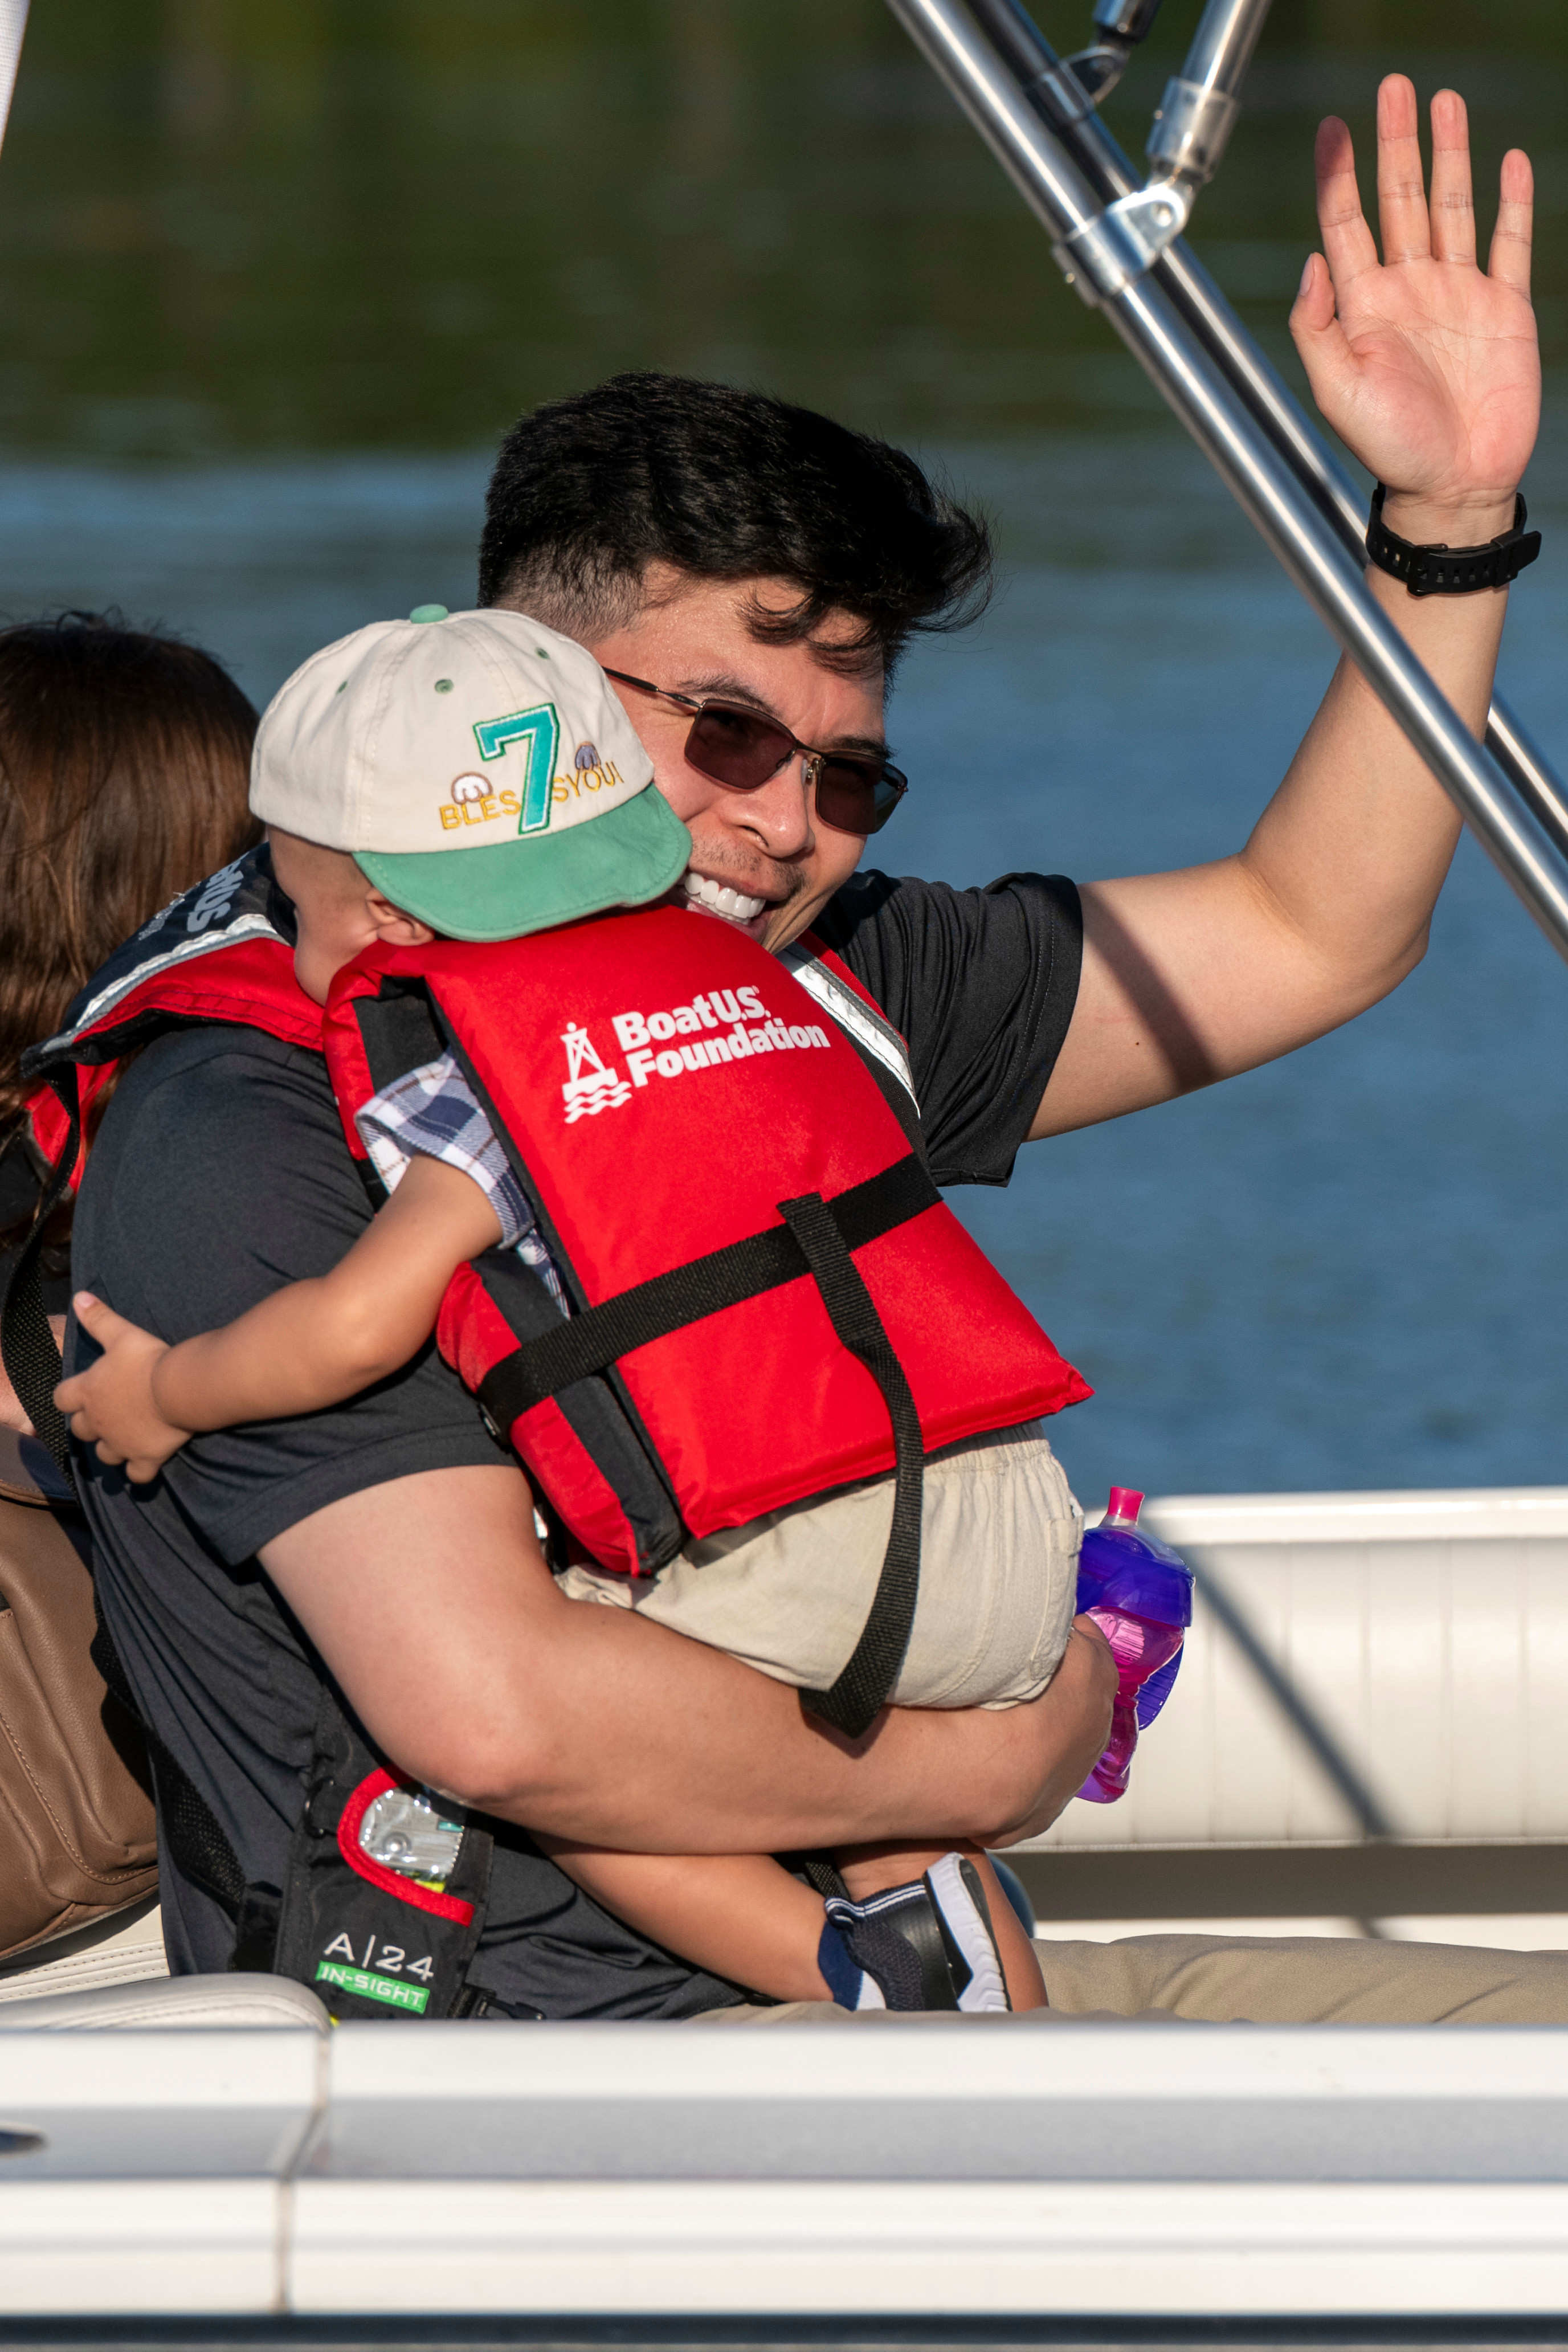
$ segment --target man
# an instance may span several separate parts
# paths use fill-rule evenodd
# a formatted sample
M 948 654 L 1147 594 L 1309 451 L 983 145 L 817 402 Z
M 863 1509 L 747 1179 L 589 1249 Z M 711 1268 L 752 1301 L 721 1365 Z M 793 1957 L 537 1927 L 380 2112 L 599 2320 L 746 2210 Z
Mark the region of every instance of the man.
M 820 754 L 882 754 L 886 676 L 910 628 L 946 625 L 984 580 L 984 534 L 895 453 L 757 397 L 640 377 L 525 418 L 505 446 L 489 503 L 480 593 L 580 637 L 612 673 L 694 847 L 685 889 L 777 951 L 814 922 L 908 1037 L 928 1150 L 939 1181 L 1005 1181 L 1017 1144 L 1140 1107 L 1288 1051 L 1375 1002 L 1417 961 L 1458 829 L 1446 800 L 1352 672 L 1342 672 L 1247 848 L 1206 869 L 1094 886 L 1079 904 L 1071 885 L 1025 875 L 978 894 L 853 875 L 865 840 L 822 822 L 815 799 Z M 143 1713 L 214 1811 L 252 1883 L 279 1885 L 323 1675 L 399 1768 L 503 1823 L 485 1934 L 469 1976 L 502 2014 L 669 2016 L 747 2013 L 740 1995 L 643 1944 L 565 1884 L 521 1830 L 653 1851 L 786 1851 L 900 1836 L 1005 1839 L 1053 1818 L 1102 1741 L 1110 1696 L 1104 1652 L 1080 1635 L 1042 1700 L 1001 1715 L 896 1712 L 857 1744 L 805 1717 L 791 1690 L 621 1611 L 576 1608 L 558 1596 L 536 1545 L 528 1490 L 446 1368 L 431 1356 L 346 1409 L 196 1440 L 143 1499 L 83 1459 L 105 1616 Z M 1379 100 L 1384 264 L 1362 219 L 1344 128 L 1326 125 L 1318 153 L 1326 264 L 1310 262 L 1292 321 L 1323 410 L 1389 488 L 1385 521 L 1405 539 L 1473 544 L 1506 529 L 1535 430 L 1539 381 L 1527 291 L 1530 167 L 1510 156 L 1490 275 L 1475 268 L 1464 109 L 1450 93 L 1435 105 L 1434 227 L 1428 231 L 1410 85 L 1391 79 Z M 77 1219 L 74 1280 L 168 1339 L 227 1320 L 272 1287 L 333 1265 L 366 1216 L 318 1058 L 247 1030 L 166 1036 L 131 1069 L 104 1121 Z M 1568 1969 L 1462 1953 L 1412 1958 L 1325 1943 L 1290 1971 L 1240 1945 L 1164 1958 L 1069 1946 L 1047 1972 L 1058 2008 L 1174 2006 L 1193 2014 L 1568 2015 Z M 1373 587 L 1471 724 L 1484 720 L 1505 600 L 1500 593 L 1416 603 L 1379 576 Z M 721 784 L 686 756 L 696 709 L 707 701 L 777 725 L 778 766 L 755 790 Z M 226 1966 L 237 1926 L 175 1852 L 164 1877 L 172 1965 Z

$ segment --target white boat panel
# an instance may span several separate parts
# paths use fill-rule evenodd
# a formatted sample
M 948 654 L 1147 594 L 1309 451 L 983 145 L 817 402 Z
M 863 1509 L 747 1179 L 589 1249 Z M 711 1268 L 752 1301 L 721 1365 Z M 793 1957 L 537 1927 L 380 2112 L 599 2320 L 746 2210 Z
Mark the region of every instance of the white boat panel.
M 1265 2028 L 1060 2021 L 784 2028 L 349 2024 L 332 2036 L 284 2031 L 7 2034 L 0 2071 L 0 2123 L 45 2134 L 43 2152 L 0 2158 L 0 2306 L 10 2315 L 658 2314 L 1552 2314 L 1568 2305 L 1568 2028 Z
M 1152 2186 L 1121 2178 L 1073 2186 L 1017 2183 L 844 2184 L 826 2177 L 812 2182 L 377 2184 L 306 2182 L 297 2192 L 289 2308 L 300 2314 L 449 2313 L 698 2315 L 701 2314 L 1243 2315 L 1544 2314 L 1568 2307 L 1568 2189 L 1557 2185 L 1403 2187 L 1233 2182 Z
M 40 2147 L 0 2156 L 0 2311 L 8 2314 L 267 2313 L 279 2308 L 289 2174 L 325 2094 L 325 2036 L 312 2030 L 68 2032 L 47 2030 L 8 2032 L 0 2044 L 0 2129 L 39 2135 Z
M 199 2178 L 12 2179 L 9 2158 L 0 2199 L 0 2309 L 9 2319 L 34 2315 L 267 2315 L 281 2310 L 287 2190 L 277 2179 Z M 178 2161 L 177 2143 L 163 2143 L 164 2162 Z
M 1036 1848 L 1352 1843 L 1370 1835 L 1456 1843 L 1568 1839 L 1568 1488 L 1396 1493 L 1172 1497 L 1145 1505 L 1144 1524 L 1180 1549 L 1199 1576 L 1194 1622 L 1173 1698 L 1142 1746 L 1127 1797 L 1113 1806 L 1072 1805 Z
M 347 2026 L 333 2039 L 331 2108 L 295 2189 L 289 2307 L 297 2312 L 1021 2314 L 1515 2313 L 1561 2308 L 1568 2280 L 1568 2032 L 1549 2030 L 1293 2029 L 1043 2023 L 1033 2031 L 886 2023 L 869 2030 L 570 2027 L 488 2045 L 468 2027 L 425 2034 L 411 2074 L 398 2027 Z
M 1568 1538 L 1568 1486 L 1320 1491 L 1166 1496 L 1147 1500 L 1140 1516 L 1142 1524 L 1182 1550 L 1190 1543 L 1369 1541 L 1510 1538 L 1527 1535 Z
M 105 2032 L 8 2032 L 0 2044 L 0 2127 L 43 2134 L 42 2149 L 0 2158 L 0 2180 L 8 2195 L 25 2179 L 84 2176 L 135 2178 L 176 2173 L 188 2179 L 283 2174 L 290 2168 L 323 2098 L 328 2037 L 308 2027 L 254 2030 L 135 2030 Z
M 1568 2179 L 1568 2029 L 1235 2028 L 1175 2021 L 1090 2021 L 1045 2015 L 994 2026 L 904 2021 L 755 2028 L 616 2024 L 556 2026 L 521 2035 L 461 2025 L 345 2024 L 331 2039 L 330 2107 L 300 2169 L 300 2180 L 523 2177 L 540 2179 L 820 2179 L 881 2180 L 1113 2178 L 1132 2164 L 1142 2178 Z

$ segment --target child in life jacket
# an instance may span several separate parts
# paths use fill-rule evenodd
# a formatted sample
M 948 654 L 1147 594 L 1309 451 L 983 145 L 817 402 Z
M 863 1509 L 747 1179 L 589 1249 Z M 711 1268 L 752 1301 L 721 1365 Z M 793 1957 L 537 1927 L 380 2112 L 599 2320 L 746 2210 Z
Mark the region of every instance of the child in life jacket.
M 364 950 L 513 940 L 679 895 L 691 840 L 653 784 L 651 764 L 600 668 L 582 647 L 516 614 L 421 609 L 419 620 L 368 627 L 316 656 L 281 688 L 261 722 L 251 805 L 272 827 L 274 867 L 297 917 L 294 978 L 318 1005 Z M 515 1252 L 564 1318 L 576 1310 L 519 1166 L 457 1056 L 438 1054 L 347 1107 L 388 1197 L 334 1271 L 278 1291 L 226 1328 L 168 1346 L 81 1293 L 75 1312 L 101 1356 L 57 1391 L 75 1433 L 142 1483 L 196 1433 L 342 1403 L 410 1360 L 429 1339 L 455 1276 L 488 1253 Z M 666 1856 L 588 1850 L 542 1835 L 537 1841 L 595 1900 L 659 1944 L 768 1999 L 831 1999 L 849 2008 L 1000 2010 L 1045 2002 L 1034 1951 L 981 1849 L 866 1848 L 835 1857 L 845 1891 L 825 1896 L 768 1856 Z M 1037 1698 L 1052 1678 L 1072 1629 L 1081 1515 L 1035 1416 L 938 1445 L 924 1457 L 918 1601 L 891 1704 L 1005 1707 Z M 888 1538 L 893 1476 L 855 1478 L 687 1542 L 652 1576 L 610 1570 L 579 1541 L 556 1575 L 566 1598 L 633 1609 L 810 1693 L 834 1679 L 865 1621 Z M 632 1089 L 573 1070 L 564 1132 Z M 1030 1321 L 1033 1345 L 1055 1383 L 1045 1411 L 1089 1392 Z M 635 919 L 678 929 L 725 919 L 693 898 L 690 909 Z M 784 969 L 749 945 L 771 991 L 798 992 Z M 640 1188 L 630 1183 L 614 1213 L 634 1218 Z M 839 1106 L 829 1091 L 816 1118 L 829 1127 Z M 643 1085 L 665 1068 L 645 1053 Z M 820 1024 L 792 1034 L 830 1043 Z

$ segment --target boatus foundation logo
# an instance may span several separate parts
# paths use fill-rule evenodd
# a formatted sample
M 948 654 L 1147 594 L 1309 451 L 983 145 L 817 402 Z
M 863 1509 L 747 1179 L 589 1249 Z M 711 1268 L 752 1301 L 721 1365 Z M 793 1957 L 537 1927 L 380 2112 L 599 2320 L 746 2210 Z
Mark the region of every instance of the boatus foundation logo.
M 548 830 L 555 807 L 580 801 L 584 793 L 621 790 L 625 781 L 614 761 L 605 760 L 591 740 L 576 745 L 569 773 L 556 773 L 561 730 L 555 705 L 547 704 L 474 724 L 473 731 L 483 762 L 509 761 L 499 773 L 467 771 L 453 779 L 437 811 L 442 829 L 450 831 L 516 818 L 515 833 L 525 835 Z
M 612 1028 L 626 1056 L 629 1080 L 622 1077 L 616 1064 L 604 1062 L 584 1024 L 574 1022 L 562 1036 L 569 1066 L 563 1091 L 566 1124 L 622 1106 L 635 1090 L 657 1079 L 669 1080 L 772 1052 L 829 1047 L 829 1035 L 819 1024 L 788 1024 L 766 1010 L 754 986 L 712 991 L 683 1005 L 646 1013 L 634 1010 L 613 1016 Z
M 631 1086 L 620 1077 L 615 1065 L 605 1066 L 592 1043 L 586 1027 L 574 1024 L 561 1037 L 567 1053 L 568 1075 L 563 1088 L 567 1125 L 624 1103 L 630 1097 Z

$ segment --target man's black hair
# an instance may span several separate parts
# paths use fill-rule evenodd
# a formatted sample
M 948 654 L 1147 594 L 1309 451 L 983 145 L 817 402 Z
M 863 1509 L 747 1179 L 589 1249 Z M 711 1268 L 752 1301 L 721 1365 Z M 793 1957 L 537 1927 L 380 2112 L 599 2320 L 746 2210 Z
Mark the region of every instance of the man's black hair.
M 539 407 L 518 421 L 503 442 L 490 482 L 479 555 L 479 601 L 518 608 L 580 640 L 592 641 L 626 624 L 642 605 L 645 573 L 657 562 L 704 579 L 783 578 L 799 593 L 783 612 L 753 604 L 750 626 L 763 641 L 792 645 L 812 637 L 830 611 L 848 612 L 862 626 L 823 656 L 835 667 L 858 671 L 879 660 L 890 670 L 911 632 L 954 629 L 979 614 L 990 593 L 992 552 L 989 529 L 891 445 L 762 393 L 653 373 L 634 373 Z

